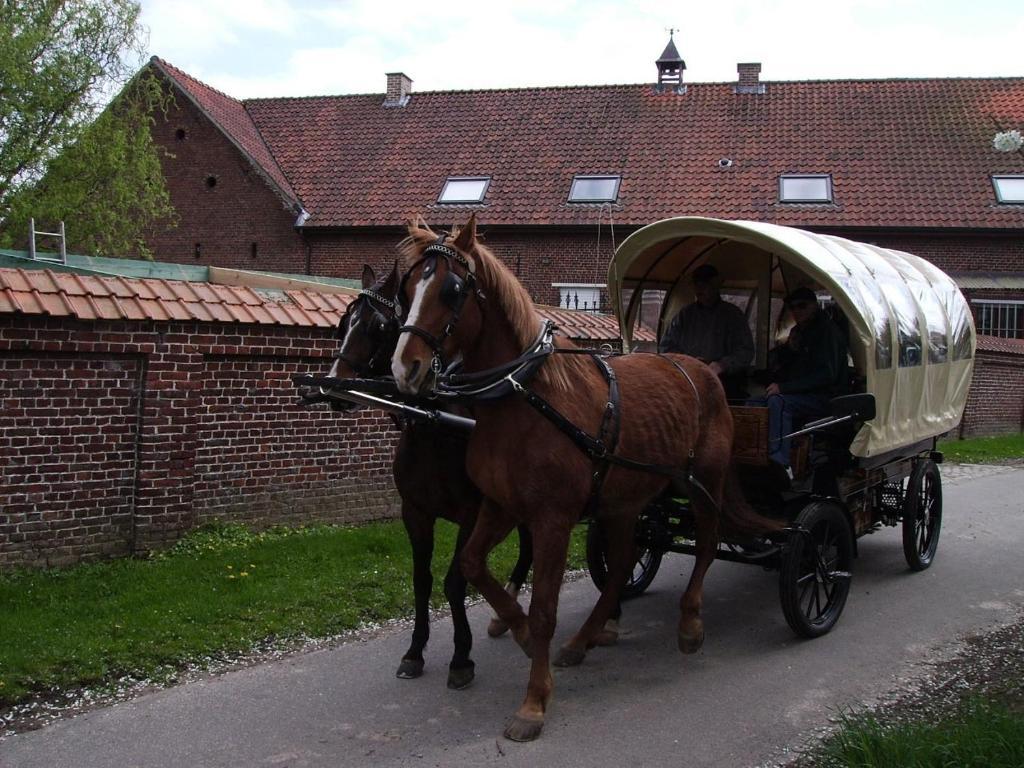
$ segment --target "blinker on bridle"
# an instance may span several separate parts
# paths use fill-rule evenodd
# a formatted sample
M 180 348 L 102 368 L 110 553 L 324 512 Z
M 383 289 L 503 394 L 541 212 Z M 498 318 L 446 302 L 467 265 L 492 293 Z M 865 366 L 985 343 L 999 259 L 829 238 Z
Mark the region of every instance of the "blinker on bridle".
M 375 352 L 366 363 L 357 362 L 340 351 L 335 357 L 343 362 L 360 376 L 375 376 L 386 372 L 398 336 L 399 322 L 398 317 L 402 314 L 401 306 L 397 300 L 390 300 L 378 293 L 368 289 L 361 289 L 356 300 L 352 302 L 338 327 L 336 337 L 343 341 L 349 328 L 348 318 L 357 300 L 365 296 L 374 316 L 374 322 L 378 322 L 383 339 L 377 343 Z M 377 305 L 387 309 L 388 313 L 379 309 Z M 395 343 L 391 343 L 392 337 Z
M 424 265 L 421 279 L 429 278 L 436 270 L 438 259 L 444 259 L 448 267 L 448 271 L 440 290 L 440 301 L 453 312 L 439 338 L 428 332 L 414 325 L 404 325 L 399 328 L 399 334 L 410 333 L 419 337 L 425 341 L 434 353 L 431 363 L 431 370 L 438 375 L 444 368 L 442 347 L 444 343 L 452 334 L 470 292 L 474 291 L 476 282 L 473 267 L 462 253 L 444 244 L 447 235 L 441 234 L 438 239 L 424 250 L 420 259 L 411 266 L 403 278 L 400 294 L 404 296 L 406 283 L 411 272 L 420 264 Z M 466 271 L 466 278 L 461 278 L 453 269 L 452 261 L 459 263 Z

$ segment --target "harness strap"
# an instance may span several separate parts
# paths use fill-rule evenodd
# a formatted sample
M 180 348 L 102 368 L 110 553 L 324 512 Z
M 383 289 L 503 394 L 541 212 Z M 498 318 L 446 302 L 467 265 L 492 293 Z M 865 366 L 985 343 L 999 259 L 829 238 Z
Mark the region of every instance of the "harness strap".
M 602 486 L 610 464 L 629 469 L 668 476 L 678 488 L 691 494 L 695 489 L 712 507 L 718 508 L 717 502 L 708 490 L 692 473 L 688 468 L 642 462 L 613 454 L 617 444 L 620 420 L 618 414 L 608 415 L 608 405 L 603 416 L 601 437 L 595 438 L 575 425 L 544 398 L 529 388 L 519 386 L 514 390 L 519 392 L 530 405 L 573 441 L 576 445 L 594 461 L 596 467 L 592 482 L 592 491 L 586 510 L 588 514 L 595 514 Z M 610 390 L 609 405 L 613 405 L 611 389 L 614 383 L 616 402 L 618 398 L 617 381 L 611 368 L 593 352 L 592 357 L 610 373 L 609 384 Z M 699 394 L 690 376 L 674 361 L 669 360 L 688 380 L 697 396 L 698 409 L 700 405 Z M 613 441 L 611 446 L 603 439 L 606 430 Z M 618 411 L 617 401 L 611 410 Z M 692 448 L 689 458 L 693 458 Z
M 605 447 L 606 453 L 614 454 L 618 444 L 621 419 L 620 399 L 617 378 L 611 366 L 601 357 L 593 356 L 592 359 L 605 377 L 609 387 L 609 393 L 597 439 Z M 608 470 L 611 465 L 609 461 L 594 459 L 595 469 L 593 475 L 590 495 L 585 511 L 586 517 L 596 517 L 600 502 L 600 498 Z

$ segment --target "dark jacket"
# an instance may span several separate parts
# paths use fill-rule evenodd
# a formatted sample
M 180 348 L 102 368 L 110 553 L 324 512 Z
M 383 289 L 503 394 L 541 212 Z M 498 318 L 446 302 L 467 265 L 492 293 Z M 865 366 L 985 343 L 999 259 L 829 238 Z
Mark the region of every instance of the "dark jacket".
M 710 307 L 705 307 L 696 302 L 686 307 L 676 315 L 661 339 L 659 350 L 665 352 L 676 352 L 696 357 L 708 363 L 719 362 L 727 374 L 744 372 L 754 357 L 754 346 L 751 333 L 743 312 L 734 304 L 721 299 Z
M 848 344 L 842 332 L 824 313 L 818 311 L 807 323 L 794 329 L 794 334 L 788 345 L 788 356 L 778 375 L 779 391 L 783 394 L 813 393 L 827 395 L 831 397 L 846 394 L 848 390 Z

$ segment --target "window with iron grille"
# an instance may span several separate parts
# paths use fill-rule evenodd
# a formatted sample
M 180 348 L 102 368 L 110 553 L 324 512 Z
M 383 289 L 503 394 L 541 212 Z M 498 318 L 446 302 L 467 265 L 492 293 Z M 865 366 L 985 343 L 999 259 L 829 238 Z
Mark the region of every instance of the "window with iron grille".
M 592 312 L 601 312 L 601 291 L 604 286 L 600 284 L 553 284 L 553 287 L 558 287 L 560 296 L 559 306 L 564 309 L 578 310 Z
M 977 334 L 1009 338 L 1024 338 L 1024 301 L 1002 300 L 973 300 L 975 310 Z

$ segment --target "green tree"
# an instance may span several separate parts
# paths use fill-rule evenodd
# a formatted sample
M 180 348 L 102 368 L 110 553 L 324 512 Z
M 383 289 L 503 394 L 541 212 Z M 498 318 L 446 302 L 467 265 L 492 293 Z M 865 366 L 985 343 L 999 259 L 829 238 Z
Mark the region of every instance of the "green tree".
M 27 238 L 29 217 L 48 225 L 64 219 L 68 231 L 68 249 L 108 255 L 149 254 L 144 242 L 145 231 L 173 214 L 150 128 L 154 111 L 165 105 L 167 95 L 150 73 L 132 77 L 142 59 L 145 33 L 139 22 L 139 4 L 128 0 L 0 0 L 0 245 L 22 245 Z M 103 106 L 120 90 L 110 106 Z

